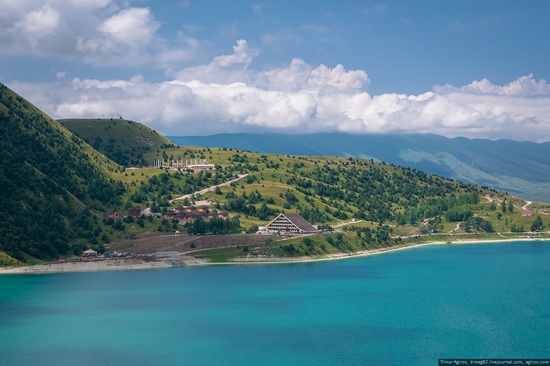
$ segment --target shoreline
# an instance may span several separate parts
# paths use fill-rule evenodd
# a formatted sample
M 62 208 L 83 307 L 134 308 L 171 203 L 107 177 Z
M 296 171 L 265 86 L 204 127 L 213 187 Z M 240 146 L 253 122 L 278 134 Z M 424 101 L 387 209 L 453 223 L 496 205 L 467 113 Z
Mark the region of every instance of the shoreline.
M 82 261 L 80 262 L 52 262 L 35 265 L 12 267 L 8 267 L 0 268 L 0 275 L 5 274 L 40 274 L 57 273 L 80 272 L 94 272 L 117 271 L 142 270 L 149 270 L 201 265 L 208 264 L 194 259 L 185 259 L 171 262 L 163 261 L 146 261 L 139 259 L 119 260 Z
M 147 270 L 173 268 L 189 266 L 260 265 L 293 264 L 339 260 L 365 257 L 428 246 L 443 245 L 451 246 L 453 245 L 502 244 L 513 242 L 523 242 L 550 241 L 550 238 L 533 239 L 527 238 L 519 238 L 517 239 L 498 239 L 460 240 L 450 242 L 440 241 L 398 246 L 389 248 L 351 253 L 337 253 L 318 258 L 310 257 L 280 258 L 274 260 L 270 257 L 249 259 L 239 258 L 233 261 L 213 263 L 190 258 L 172 262 L 160 261 L 146 261 L 137 259 L 125 260 L 112 260 L 81 262 L 54 262 L 28 266 L 10 267 L 0 267 L 0 275 L 5 274 L 44 274 L 51 273 L 84 272 L 120 271 L 137 270 Z
M 460 245 L 493 244 L 504 244 L 514 242 L 527 242 L 550 241 L 550 238 L 533 239 L 525 238 L 517 239 L 490 239 L 468 240 L 460 240 L 449 242 L 440 241 L 397 246 L 384 249 L 364 251 L 353 253 L 341 253 L 329 254 L 325 257 L 313 258 L 315 257 L 301 257 L 289 258 L 277 260 L 270 260 L 270 258 L 264 261 L 260 259 L 253 259 L 247 260 L 243 258 L 234 261 L 215 263 L 208 263 L 208 265 L 252 265 L 281 264 L 304 263 L 338 260 L 366 257 L 398 251 L 411 249 L 428 246 L 436 246 L 443 245 L 447 246 Z

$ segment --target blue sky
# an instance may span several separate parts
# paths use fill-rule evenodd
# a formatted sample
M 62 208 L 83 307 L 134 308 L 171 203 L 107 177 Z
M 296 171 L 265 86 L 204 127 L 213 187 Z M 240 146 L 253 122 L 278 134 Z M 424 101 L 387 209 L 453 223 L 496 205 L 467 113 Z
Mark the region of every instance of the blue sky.
M 4 0 L 0 22 L 0 80 L 54 117 L 111 117 L 118 114 L 142 122 L 167 135 L 181 135 L 252 131 L 302 132 L 339 131 L 354 133 L 436 133 L 452 137 L 457 136 L 544 141 L 550 140 L 550 51 L 547 38 L 550 33 L 550 2 L 546 1 L 314 1 L 191 1 L 48 0 L 44 1 Z

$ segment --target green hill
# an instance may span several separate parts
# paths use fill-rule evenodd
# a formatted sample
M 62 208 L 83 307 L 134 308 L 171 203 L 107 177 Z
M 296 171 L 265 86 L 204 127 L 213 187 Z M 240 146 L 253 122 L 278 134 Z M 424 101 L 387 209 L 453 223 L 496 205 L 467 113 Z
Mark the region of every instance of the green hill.
M 117 163 L 124 166 L 143 166 L 150 165 L 152 160 L 156 158 L 160 149 L 169 145 L 174 145 L 171 141 L 143 124 L 123 119 L 114 119 L 64 119 L 58 120 L 61 124 L 106 156 Z
M 51 258 L 68 253 L 71 249 L 71 244 L 77 242 L 89 243 L 94 240 L 93 232 L 98 227 L 91 210 L 103 210 L 106 206 L 117 204 L 121 193 L 125 190 L 124 185 L 115 183 L 109 176 L 118 166 L 75 136 L 68 130 L 6 87 L 0 84 L 0 184 L 1 188 L 0 193 L 0 249 L 16 259 L 25 261 L 28 257 L 43 258 Z
M 192 255 L 217 261 L 242 256 L 320 256 L 337 253 L 352 253 L 363 250 L 378 249 L 424 241 L 452 241 L 460 239 L 497 239 L 518 237 L 531 229 L 534 218 L 522 216 L 523 200 L 490 189 L 448 179 L 409 168 L 355 158 L 311 156 L 270 155 L 232 149 L 180 147 L 166 150 L 167 155 L 186 158 L 206 158 L 217 167 L 215 171 L 196 173 L 185 171 L 163 171 L 154 177 L 148 178 L 137 171 L 129 177 L 131 189 L 128 200 L 141 204 L 148 202 L 162 212 L 180 206 L 207 200 L 213 209 L 227 211 L 234 217 L 238 217 L 243 230 L 254 232 L 258 226 L 266 225 L 281 212 L 297 212 L 310 222 L 324 228 L 336 227 L 343 232 L 277 242 L 278 238 L 266 237 L 266 244 L 238 249 L 228 241 L 226 248 L 203 251 Z M 199 186 L 218 184 L 233 178 L 238 174 L 249 174 L 235 183 L 188 198 L 170 203 L 171 199 L 196 191 Z M 149 227 L 150 232 L 164 233 L 185 232 L 184 224 L 159 220 Z M 550 206 L 538 203 L 532 205 L 542 212 L 543 226 L 550 225 L 546 213 Z M 202 223 L 192 226 L 193 232 L 207 232 L 208 228 Z
M 16 266 L 21 264 L 22 263 L 15 259 L 0 251 L 0 266 Z
M 325 133 L 288 135 L 280 134 L 244 134 L 240 133 L 205 136 L 169 137 L 175 144 L 211 147 L 230 147 L 264 153 L 278 154 L 347 156 L 367 158 L 417 169 L 449 178 L 501 190 L 526 199 L 550 202 L 550 142 L 544 143 L 521 142 L 506 140 L 491 141 L 482 139 L 450 138 L 434 135 L 385 135 L 381 134 L 355 135 L 340 133 Z

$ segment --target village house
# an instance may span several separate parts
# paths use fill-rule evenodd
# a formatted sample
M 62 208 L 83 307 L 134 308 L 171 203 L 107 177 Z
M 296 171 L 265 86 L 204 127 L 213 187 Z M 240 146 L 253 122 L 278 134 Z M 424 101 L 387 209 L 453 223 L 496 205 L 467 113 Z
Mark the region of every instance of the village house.
M 130 217 L 134 217 L 138 218 L 141 217 L 142 209 L 138 207 L 129 207 L 128 210 L 128 216 Z
M 193 206 L 188 206 L 184 207 L 180 206 L 176 207 L 173 211 L 168 211 L 163 213 L 162 216 L 164 219 L 171 220 L 178 220 L 179 224 L 192 223 L 199 217 L 206 221 L 216 218 L 225 218 L 229 217 L 229 213 L 222 211 L 211 211 L 207 205 L 202 205 L 197 207 Z
M 206 205 L 201 205 L 197 207 L 198 212 L 207 212 L 209 211 L 209 207 Z
M 97 251 L 90 249 L 87 250 L 82 253 L 83 258 L 84 257 L 97 257 L 98 253 Z
M 116 211 L 105 213 L 104 212 L 103 217 L 104 219 L 111 218 L 120 218 L 121 216 L 119 211 L 118 210 L 114 210 Z
M 169 220 L 173 220 L 175 217 L 176 213 L 171 211 L 166 211 L 168 212 L 164 212 L 162 215 L 163 218 Z

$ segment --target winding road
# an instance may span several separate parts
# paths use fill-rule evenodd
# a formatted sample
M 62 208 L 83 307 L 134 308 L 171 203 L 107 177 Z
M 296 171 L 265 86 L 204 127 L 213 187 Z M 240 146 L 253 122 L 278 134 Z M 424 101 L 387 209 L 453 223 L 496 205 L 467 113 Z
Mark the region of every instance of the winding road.
M 227 186 L 249 175 L 250 174 L 240 174 L 236 178 L 217 185 L 212 186 L 199 191 L 193 192 L 195 193 L 188 194 L 172 199 L 167 202 L 171 203 L 181 200 L 188 199 L 194 196 L 201 195 L 215 190 L 215 188 L 220 187 Z

